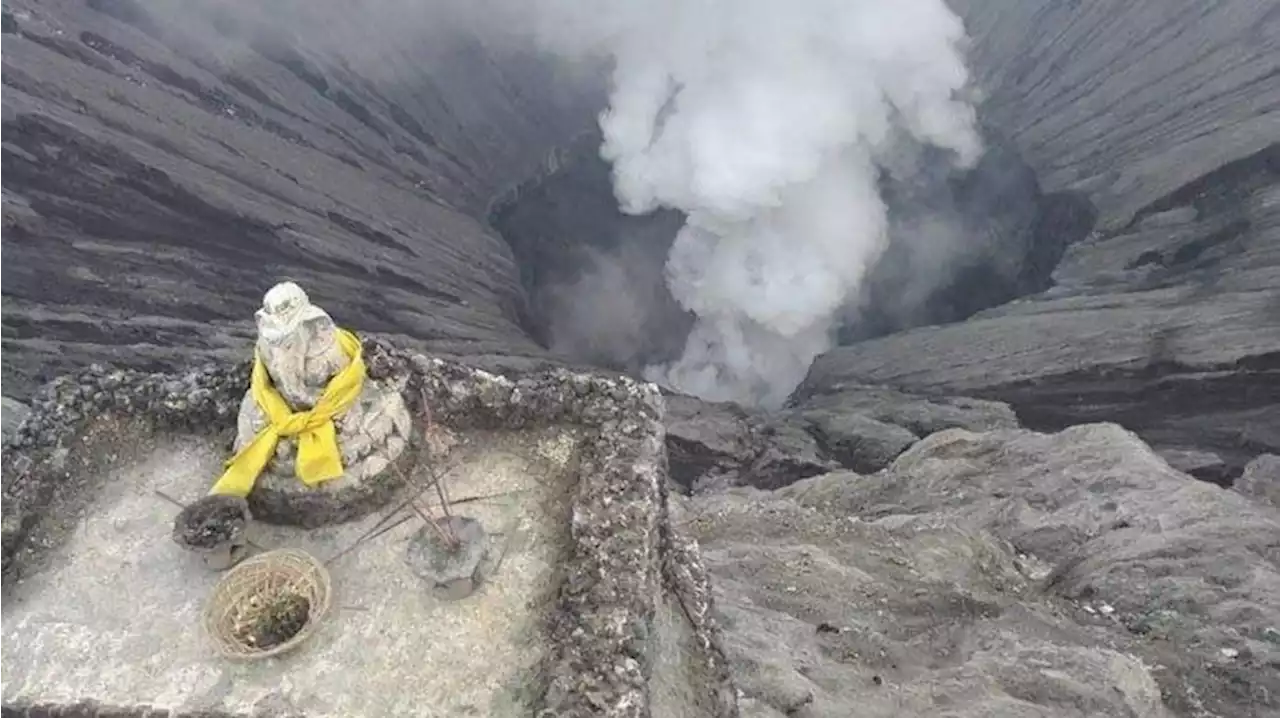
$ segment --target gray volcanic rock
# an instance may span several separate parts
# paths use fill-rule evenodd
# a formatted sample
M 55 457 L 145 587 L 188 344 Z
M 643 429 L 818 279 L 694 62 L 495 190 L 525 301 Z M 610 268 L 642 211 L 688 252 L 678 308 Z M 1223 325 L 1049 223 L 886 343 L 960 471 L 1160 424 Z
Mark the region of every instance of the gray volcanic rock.
M 1280 456 L 1272 454 L 1264 454 L 1257 457 L 1246 466 L 1240 477 L 1234 484 L 1232 488 L 1245 495 L 1280 509 Z
M 861 415 L 842 411 L 808 411 L 802 415 L 822 444 L 841 465 L 860 473 L 872 473 L 886 466 L 903 451 L 920 439 L 917 435 L 906 429 Z
M 1233 477 L 1256 454 L 1280 448 L 1280 258 L 1280 28 L 1280 20 L 1271 1 L 1237 0 L 1207 6 L 1194 0 L 1078 3 L 955 0 L 972 37 L 971 64 L 984 94 L 982 115 L 1019 148 L 1047 192 L 1082 191 L 1099 211 L 1098 231 L 1067 248 L 1048 291 L 977 314 L 962 324 L 924 328 L 836 349 L 818 360 L 798 395 L 820 393 L 845 382 L 886 383 L 915 392 L 978 395 L 1011 403 L 1029 426 L 1050 429 L 1096 420 L 1120 421 L 1160 447 L 1207 449 L 1219 454 Z
M 1004 403 L 958 396 L 931 396 L 912 394 L 887 387 L 852 383 L 839 383 L 822 387 L 821 392 L 811 391 L 796 394 L 788 405 L 799 409 L 802 414 L 843 411 L 857 413 L 880 422 L 897 425 L 921 436 L 950 428 L 962 428 L 978 431 L 1017 427 L 1018 423 L 1013 410 Z
M 220 2 L 138 3 L 133 0 L 6 1 L 12 31 L 4 40 L 3 173 L 4 180 L 3 357 L 6 395 L 25 396 L 43 379 L 100 359 L 155 370 L 206 358 L 236 356 L 248 347 L 253 299 L 279 278 L 296 279 L 336 310 L 339 322 L 481 363 L 509 366 L 546 355 L 519 327 L 524 301 L 511 252 L 484 221 L 488 198 L 531 168 L 578 123 L 589 122 L 590 97 L 551 83 L 547 68 L 526 58 L 499 55 L 468 39 L 448 34 L 404 44 L 335 4 L 305 4 L 311 25 L 279 23 L 291 13 L 239 4 L 233 16 Z
M 1084 192 L 1100 212 L 1102 228 L 1111 232 L 1127 224 L 1141 209 L 1222 166 L 1265 149 L 1280 137 L 1280 108 L 1275 101 L 1280 90 L 1280 18 L 1271 0 L 1231 0 L 1210 4 L 1195 0 L 1099 0 L 1083 3 L 1048 0 L 948 0 L 962 16 L 971 40 L 968 61 L 983 96 L 983 116 L 1014 141 L 1048 193 L 1069 189 Z
M 913 395 L 885 387 L 849 384 L 832 387 L 824 394 L 793 397 L 791 404 L 797 408 L 787 412 L 804 423 L 826 453 L 843 466 L 861 473 L 872 473 L 886 467 L 902 452 L 921 438 L 949 428 L 964 428 L 976 431 L 1018 427 L 1018 422 L 1010 406 L 999 402 L 957 397 Z
M 826 394 L 808 397 L 797 406 L 774 412 L 751 411 L 730 403 L 707 403 L 685 395 L 668 394 L 666 424 L 671 479 L 681 488 L 699 492 L 741 485 L 772 490 L 840 466 L 867 474 L 887 467 L 898 455 L 922 437 L 941 430 L 959 427 L 978 431 L 1019 426 L 1011 408 L 998 402 L 956 397 L 928 397 L 909 394 L 884 387 L 845 384 Z
M 803 424 L 789 421 L 787 416 L 770 416 L 748 411 L 729 403 L 709 403 L 683 395 L 668 395 L 665 421 L 670 479 L 682 490 L 699 492 L 739 485 L 775 488 L 837 468 L 839 464 L 827 457 Z
M 22 423 L 30 413 L 29 407 L 22 403 L 5 396 L 2 400 L 2 412 L 3 436 L 7 437 L 15 431 Z
M 1228 474 L 1229 469 L 1220 456 L 1211 452 L 1183 449 L 1166 449 L 1157 452 L 1171 467 L 1202 480 L 1231 486 L 1231 480 Z
M 1094 424 L 1050 435 L 1012 429 L 976 434 L 960 429 L 937 433 L 913 446 L 885 471 L 870 477 L 841 472 L 814 477 L 773 493 L 744 489 L 687 500 L 681 520 L 698 539 L 714 579 L 729 658 L 744 696 L 744 716 L 935 716 L 1047 715 L 1130 716 L 1209 715 L 1263 718 L 1280 707 L 1280 513 L 1175 471 L 1132 434 L 1113 424 Z

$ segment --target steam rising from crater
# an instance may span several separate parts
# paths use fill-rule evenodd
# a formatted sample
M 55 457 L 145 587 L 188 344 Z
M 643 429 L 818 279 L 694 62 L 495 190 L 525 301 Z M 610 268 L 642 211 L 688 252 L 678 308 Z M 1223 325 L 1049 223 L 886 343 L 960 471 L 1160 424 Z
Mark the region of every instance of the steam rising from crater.
M 964 26 L 941 0 L 631 0 L 584 4 L 566 0 L 533 0 L 535 32 L 550 49 L 573 56 L 604 54 L 613 60 L 611 102 L 599 119 L 605 137 L 601 155 L 612 163 L 615 194 L 624 213 L 641 214 L 668 206 L 688 215 L 667 259 L 666 278 L 673 297 L 698 317 L 679 360 L 646 369 L 649 378 L 708 399 L 777 404 L 802 380 L 813 358 L 830 347 L 834 322 L 886 245 L 886 208 L 877 190 L 878 173 L 906 143 L 943 147 L 958 166 L 972 166 L 981 152 L 973 108 L 961 96 L 969 78 L 961 54 Z
M 961 52 L 965 37 L 962 22 L 939 0 L 371 0 L 352 12 L 347 4 L 286 0 L 282 16 L 308 17 L 310 25 L 290 28 L 309 44 L 339 43 L 349 54 L 362 48 L 341 29 L 356 24 L 377 28 L 380 45 L 365 52 L 381 58 L 383 45 L 430 43 L 439 33 L 464 29 L 488 43 L 530 41 L 564 59 L 608 61 L 613 76 L 608 107 L 601 115 L 602 156 L 612 164 L 614 190 L 622 211 L 641 215 L 666 206 L 688 216 L 667 257 L 665 277 L 672 296 L 697 317 L 680 358 L 668 364 L 647 367 L 647 377 L 704 398 L 767 405 L 780 403 L 803 377 L 814 357 L 830 347 L 834 326 L 857 301 L 863 280 L 887 245 L 887 210 L 877 187 L 879 173 L 926 145 L 941 148 L 958 167 L 972 166 L 982 151 L 973 109 L 963 96 L 969 80 Z M 168 0 L 148 0 L 182 17 L 185 5 Z M 210 0 L 246 13 L 256 6 L 226 0 Z

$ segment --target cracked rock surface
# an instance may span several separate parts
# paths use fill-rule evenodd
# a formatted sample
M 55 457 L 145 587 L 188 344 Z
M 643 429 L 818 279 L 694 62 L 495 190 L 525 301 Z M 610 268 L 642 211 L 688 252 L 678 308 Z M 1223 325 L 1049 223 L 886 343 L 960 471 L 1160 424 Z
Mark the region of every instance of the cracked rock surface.
M 684 395 L 667 396 L 667 442 L 672 480 L 684 489 L 699 492 L 740 485 L 772 489 L 840 467 L 868 474 L 887 467 L 898 455 L 922 437 L 948 428 L 989 429 L 1018 427 L 1013 410 L 1003 403 L 958 397 L 914 395 L 884 387 L 864 385 L 841 385 L 824 394 L 795 399 L 793 407 L 774 412 L 749 411 L 730 403 L 708 403 Z
M 872 477 L 840 472 L 817 476 L 772 493 L 746 488 L 683 500 L 678 518 L 700 542 L 717 591 L 727 651 L 745 698 L 743 715 L 860 716 L 1173 716 L 1271 716 L 1280 708 L 1280 512 L 1175 471 L 1132 434 L 1112 424 L 1092 424 L 1049 435 L 1019 429 L 974 433 L 959 428 L 932 435 L 897 458 L 890 468 Z

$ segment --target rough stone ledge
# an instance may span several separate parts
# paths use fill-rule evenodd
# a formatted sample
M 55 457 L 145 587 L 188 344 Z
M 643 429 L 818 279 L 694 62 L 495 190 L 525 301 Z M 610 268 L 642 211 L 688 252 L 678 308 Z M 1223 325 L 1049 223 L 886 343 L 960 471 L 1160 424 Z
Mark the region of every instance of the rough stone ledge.
M 95 702 L 85 702 L 63 706 L 42 704 L 4 706 L 0 711 L 0 718 L 260 718 L 261 714 L 251 717 L 246 715 L 207 710 L 177 711 L 158 709 L 145 705 L 124 707 L 103 705 Z M 273 714 L 273 718 L 302 718 L 283 714 Z
M 664 519 L 662 523 L 663 573 L 667 590 L 676 597 L 686 618 L 695 629 L 694 637 L 702 656 L 704 669 L 717 688 L 710 697 L 710 706 L 719 716 L 738 716 L 737 691 L 731 675 L 731 668 L 721 639 L 722 633 L 717 620 L 710 575 L 702 558 L 697 542 L 677 529 L 671 521 L 664 504 Z
M 707 666 L 721 684 L 707 687 L 716 716 L 737 716 L 737 704 L 715 627 L 707 574 L 694 544 L 675 535 L 668 523 L 662 398 L 656 387 L 626 379 L 556 370 L 508 378 L 453 362 L 406 353 L 378 340 L 367 340 L 364 347 L 371 377 L 408 373 L 407 398 L 414 410 L 429 406 L 433 420 L 451 428 L 526 429 L 554 423 L 576 424 L 586 432 L 578 486 L 572 502 L 571 553 L 546 639 L 549 647 L 540 670 L 544 686 L 534 714 L 565 717 L 608 716 L 643 718 L 649 716 L 650 642 L 656 598 L 664 588 L 676 591 Z M 65 458 L 88 420 L 105 415 L 148 419 L 173 430 L 230 431 L 249 376 L 248 361 L 173 374 L 149 373 L 96 366 L 50 383 L 33 403 L 31 415 L 3 445 L 3 568 L 6 582 L 18 576 L 44 547 L 23 545 L 60 484 L 69 479 Z M 11 715 L 103 715 L 62 708 L 25 708 Z M 105 715 L 149 715 L 129 712 Z

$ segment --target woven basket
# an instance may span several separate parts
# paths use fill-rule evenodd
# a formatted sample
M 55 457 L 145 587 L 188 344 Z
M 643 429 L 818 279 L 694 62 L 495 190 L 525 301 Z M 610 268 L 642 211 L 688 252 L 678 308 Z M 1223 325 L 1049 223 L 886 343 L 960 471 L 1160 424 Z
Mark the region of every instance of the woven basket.
M 331 593 L 330 577 L 324 566 L 309 554 L 295 549 L 280 549 L 261 554 L 244 561 L 223 576 L 215 587 L 204 611 L 204 628 L 224 657 L 236 660 L 253 660 L 279 655 L 296 647 L 309 637 L 329 610 Z M 253 615 L 256 607 L 274 600 L 282 594 L 301 596 L 307 600 L 309 608 L 305 622 L 298 632 L 282 642 L 263 649 L 245 641 L 241 628 Z

